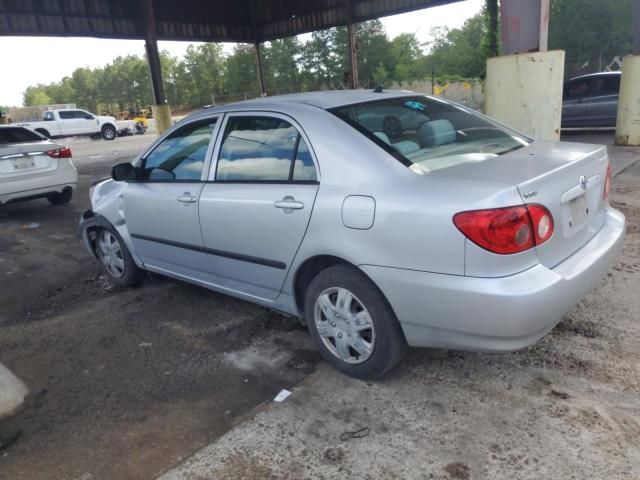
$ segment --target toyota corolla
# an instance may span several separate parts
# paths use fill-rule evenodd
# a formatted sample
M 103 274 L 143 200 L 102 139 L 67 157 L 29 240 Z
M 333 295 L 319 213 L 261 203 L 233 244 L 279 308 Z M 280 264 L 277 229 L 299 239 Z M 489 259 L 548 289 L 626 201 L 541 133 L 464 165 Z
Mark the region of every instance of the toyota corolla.
M 146 271 L 174 277 L 301 318 L 325 359 L 339 370 L 358 378 L 375 378 L 395 366 L 409 345 L 500 352 L 517 350 L 537 342 L 602 279 L 621 248 L 625 231 L 623 215 L 608 204 L 611 168 L 605 147 L 585 144 L 535 141 L 475 112 L 444 100 L 403 91 L 359 91 L 321 92 L 268 98 L 205 109 L 175 124 L 132 163 L 114 166 L 111 178 L 91 188 L 91 209 L 82 215 L 81 232 L 84 244 L 116 285 L 127 286 L 141 282 Z

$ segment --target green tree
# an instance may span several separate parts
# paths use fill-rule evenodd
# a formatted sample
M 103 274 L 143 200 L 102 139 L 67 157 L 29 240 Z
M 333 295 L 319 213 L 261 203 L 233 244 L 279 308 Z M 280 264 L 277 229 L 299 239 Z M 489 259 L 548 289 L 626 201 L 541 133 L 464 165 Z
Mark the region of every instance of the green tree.
M 254 46 L 250 44 L 239 44 L 234 47 L 233 53 L 226 58 L 225 94 L 242 99 L 246 93 L 256 97 L 259 92 L 257 77 L 256 55 Z
M 46 85 L 39 84 L 35 86 L 28 86 L 23 95 L 24 101 L 24 106 L 32 106 L 52 104 L 52 100 L 46 92 Z
M 550 15 L 549 48 L 560 49 L 565 50 L 566 65 L 565 70 L 565 75 L 570 76 L 598 71 L 604 68 L 616 56 L 622 56 L 631 53 L 632 29 L 632 0 L 551 0 Z

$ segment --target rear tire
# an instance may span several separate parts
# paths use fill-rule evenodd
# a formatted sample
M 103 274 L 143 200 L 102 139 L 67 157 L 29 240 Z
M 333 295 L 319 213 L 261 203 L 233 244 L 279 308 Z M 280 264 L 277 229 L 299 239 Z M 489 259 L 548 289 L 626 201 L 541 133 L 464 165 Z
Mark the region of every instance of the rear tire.
M 380 290 L 365 274 L 353 267 L 345 265 L 336 265 L 323 270 L 312 280 L 305 294 L 305 317 L 312 337 L 324 359 L 335 368 L 352 377 L 365 380 L 379 377 L 391 369 L 402 359 L 407 349 L 407 344 L 399 323 L 391 307 Z
M 106 140 L 113 140 L 116 138 L 117 134 L 117 130 L 111 125 L 106 125 L 102 127 L 101 132 L 102 138 Z
M 139 268 L 135 263 L 127 247 L 116 230 L 112 228 L 101 228 L 96 232 L 95 243 L 95 252 L 100 264 L 112 283 L 119 287 L 129 287 L 137 285 L 144 279 L 145 271 Z
M 48 201 L 53 205 L 61 205 L 69 203 L 71 201 L 73 194 L 73 190 L 70 188 L 65 188 L 62 192 L 58 192 L 50 194 L 47 197 Z

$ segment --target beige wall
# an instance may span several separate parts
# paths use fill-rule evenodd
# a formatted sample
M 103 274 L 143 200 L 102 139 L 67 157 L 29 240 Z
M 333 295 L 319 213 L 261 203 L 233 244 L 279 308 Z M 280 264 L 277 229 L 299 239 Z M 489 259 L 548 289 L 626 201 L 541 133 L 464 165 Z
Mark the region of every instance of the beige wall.
M 485 110 L 486 114 L 519 131 L 532 137 L 543 140 L 559 140 L 561 123 L 564 70 L 564 51 L 549 51 L 514 55 L 492 58 L 487 61 L 487 75 L 485 85 Z
M 407 82 L 392 85 L 391 89 L 404 89 L 426 94 L 431 95 L 433 90 L 433 94 L 464 105 L 475 110 L 482 110 L 484 103 L 484 96 L 482 83 L 479 81 L 469 81 L 447 82 L 443 84 L 436 83 L 432 89 L 432 85 L 430 81 L 418 81 L 416 82 Z

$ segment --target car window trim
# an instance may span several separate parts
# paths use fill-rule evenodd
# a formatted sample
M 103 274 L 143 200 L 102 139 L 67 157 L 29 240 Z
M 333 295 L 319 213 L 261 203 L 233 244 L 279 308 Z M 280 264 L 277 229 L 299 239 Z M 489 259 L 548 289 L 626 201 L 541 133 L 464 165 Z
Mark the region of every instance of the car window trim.
M 188 125 L 199 122 L 204 122 L 215 118 L 216 122 L 208 144 L 200 180 L 188 179 L 160 180 L 135 180 L 130 183 L 163 183 L 167 184 L 182 183 L 188 183 L 201 184 L 208 183 L 207 178 L 207 174 L 211 161 L 214 145 L 215 145 L 222 121 L 225 115 L 220 113 L 210 115 L 196 118 L 183 122 L 178 122 L 169 129 L 153 143 L 142 155 L 132 162 L 135 167 L 140 171 L 144 171 L 146 161 L 148 156 L 174 132 Z
M 227 184 L 286 184 L 309 185 L 319 185 L 320 181 L 320 170 L 316 155 L 306 133 L 299 123 L 292 117 L 282 112 L 278 112 L 270 110 L 237 110 L 235 111 L 229 111 L 225 113 L 223 122 L 221 122 L 212 157 L 208 178 L 205 183 L 210 184 L 214 183 Z M 314 165 L 316 173 L 316 180 L 292 180 L 290 175 L 289 180 L 221 180 L 216 178 L 216 174 L 220 151 L 224 135 L 224 132 L 230 117 L 245 116 L 272 117 L 287 121 L 296 129 L 300 138 L 305 141 Z M 294 153 L 297 156 L 297 147 Z

